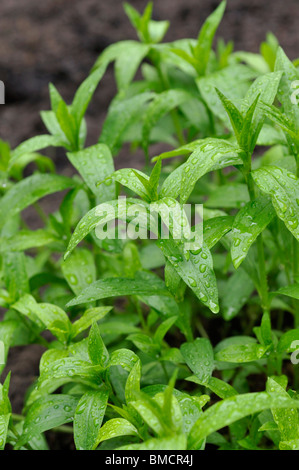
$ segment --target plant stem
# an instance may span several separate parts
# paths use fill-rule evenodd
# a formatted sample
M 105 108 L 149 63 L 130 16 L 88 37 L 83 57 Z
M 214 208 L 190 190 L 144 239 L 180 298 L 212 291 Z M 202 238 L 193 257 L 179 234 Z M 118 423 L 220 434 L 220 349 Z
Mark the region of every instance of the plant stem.
M 133 302 L 136 308 L 139 318 L 141 325 L 144 331 L 144 332 L 148 333 L 148 328 L 144 318 L 142 310 L 138 300 L 135 296 L 134 298 L 134 302 Z
M 44 212 L 39 203 L 34 203 L 33 205 L 40 218 L 44 224 L 47 224 L 48 220 L 47 216 Z
M 261 300 L 261 304 L 263 312 L 269 312 L 269 308 L 268 285 L 265 260 L 264 250 L 263 237 L 261 233 L 257 238 L 258 264 L 259 275 L 260 283 L 260 288 L 259 292 Z M 245 177 L 247 185 L 250 198 L 251 201 L 254 201 L 256 197 L 255 192 L 254 183 L 251 174 L 251 156 L 248 156 L 247 161 L 247 169 L 245 166 Z

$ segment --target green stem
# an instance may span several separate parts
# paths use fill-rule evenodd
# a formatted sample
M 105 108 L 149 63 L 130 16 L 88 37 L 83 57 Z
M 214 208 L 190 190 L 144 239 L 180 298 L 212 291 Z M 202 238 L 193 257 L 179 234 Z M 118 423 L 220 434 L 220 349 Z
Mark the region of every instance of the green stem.
M 266 269 L 264 250 L 263 237 L 261 233 L 257 239 L 258 261 L 259 276 L 260 282 L 260 287 L 259 292 L 261 300 L 261 304 L 263 312 L 269 312 L 269 306 L 268 285 Z M 254 201 L 256 197 L 255 191 L 254 184 L 251 174 L 251 158 L 252 157 L 248 156 L 247 163 L 247 167 L 245 167 L 245 177 L 247 185 L 250 198 L 251 201 Z
M 144 318 L 142 310 L 138 300 L 135 296 L 133 301 L 137 311 L 142 328 L 146 334 L 147 332 L 148 334 L 148 328 Z
M 47 224 L 48 220 L 47 216 L 41 207 L 38 203 L 34 203 L 33 205 L 37 213 L 44 224 Z

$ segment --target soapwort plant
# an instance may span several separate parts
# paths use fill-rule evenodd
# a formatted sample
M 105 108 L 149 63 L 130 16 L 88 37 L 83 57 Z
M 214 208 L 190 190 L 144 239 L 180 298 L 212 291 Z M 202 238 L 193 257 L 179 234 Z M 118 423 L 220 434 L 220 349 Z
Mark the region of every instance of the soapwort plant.
M 124 9 L 137 33 L 137 39 L 112 44 L 101 54 L 85 81 L 80 85 L 71 104 L 67 104 L 53 84 L 49 86 L 51 109 L 40 114 L 48 133 L 30 138 L 14 149 L 2 140 L 0 144 L 0 304 L 4 315 L 0 325 L 0 339 L 5 345 L 5 363 L 12 347 L 39 344 L 43 349 L 38 376 L 25 395 L 23 414 L 15 414 L 9 399 L 10 371 L 1 365 L 0 408 L 0 449 L 48 449 L 47 433 L 69 433 L 77 450 L 101 449 L 144 450 L 264 449 L 299 450 L 298 389 L 299 382 L 298 365 L 292 360 L 299 340 L 299 106 L 290 99 L 299 76 L 298 61 L 290 61 L 273 35 L 268 34 L 258 54 L 234 50 L 233 43 L 213 40 L 226 7 L 223 1 L 204 23 L 197 38 L 163 42 L 169 22 L 152 20 L 152 2 L 142 14 L 126 3 Z M 118 92 L 110 104 L 97 144 L 86 147 L 86 110 L 107 68 L 113 62 Z M 168 213 L 187 204 L 202 206 L 203 223 L 191 222 L 189 230 L 200 244 L 189 250 L 183 240 L 174 236 L 178 221 Z M 62 147 L 76 174 L 71 177 L 57 175 L 53 161 L 42 153 L 48 147 Z M 131 151 L 144 156 L 144 165 L 115 170 L 114 160 Z M 149 235 L 150 208 L 155 205 L 157 217 L 155 237 L 139 237 L 141 229 Z M 110 236 L 111 223 L 119 236 L 124 223 L 129 224 L 131 237 Z M 35 211 L 40 220 L 40 228 L 31 229 L 27 211 Z M 128 209 L 123 216 L 120 209 L 125 195 Z M 44 202 L 58 192 L 50 209 Z M 164 223 L 170 235 L 163 238 L 161 228 Z M 144 217 L 136 217 L 137 207 Z

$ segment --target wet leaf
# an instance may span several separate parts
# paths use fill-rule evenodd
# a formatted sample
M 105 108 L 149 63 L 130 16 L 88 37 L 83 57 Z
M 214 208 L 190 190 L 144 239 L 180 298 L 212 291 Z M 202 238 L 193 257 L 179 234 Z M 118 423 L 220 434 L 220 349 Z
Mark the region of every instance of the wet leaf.
M 213 349 L 209 340 L 205 338 L 197 338 L 194 342 L 190 343 L 185 343 L 181 346 L 180 350 L 184 359 L 191 370 L 197 376 L 201 383 L 208 383 L 214 368 L 214 360 Z
M 268 198 L 262 197 L 248 203 L 238 212 L 235 218 L 232 229 L 232 237 L 231 254 L 234 267 L 237 269 L 245 258 L 250 247 L 254 242 L 260 233 L 262 233 L 267 226 L 271 221 L 275 215 L 275 212 L 271 202 Z
M 107 391 L 102 390 L 96 391 L 90 391 L 83 395 L 79 401 L 74 416 L 74 438 L 77 451 L 78 450 L 90 450 L 94 447 L 105 413 L 109 395 Z
M 269 166 L 253 171 L 252 174 L 254 180 L 262 192 L 271 196 L 272 203 L 278 216 L 284 223 L 297 240 L 299 240 L 299 184 L 298 180 L 294 174 L 282 168 L 273 166 Z

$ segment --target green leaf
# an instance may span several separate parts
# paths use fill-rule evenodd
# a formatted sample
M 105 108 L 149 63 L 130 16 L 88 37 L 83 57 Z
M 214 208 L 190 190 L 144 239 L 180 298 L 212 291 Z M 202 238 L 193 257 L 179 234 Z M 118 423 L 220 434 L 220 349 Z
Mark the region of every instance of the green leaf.
M 239 139 L 239 145 L 247 154 L 253 151 L 261 126 L 259 127 L 259 131 L 255 131 L 257 132 L 256 137 L 253 131 L 253 120 L 254 116 L 260 96 L 259 94 L 253 102 L 249 107 L 245 114 L 244 119 L 242 130 Z
M 68 307 L 85 303 L 89 303 L 98 300 L 111 297 L 134 295 L 170 295 L 163 282 L 158 277 L 151 273 L 143 272 L 137 272 L 135 278 L 107 278 L 96 281 L 91 286 L 87 288 L 78 296 L 67 304 Z
M 299 439 L 295 439 L 297 440 L 285 441 L 281 441 L 279 445 L 279 449 L 282 450 L 299 450 Z
M 61 268 L 64 276 L 70 287 L 75 294 L 78 295 L 86 288 L 93 283 L 96 279 L 96 268 L 94 258 L 92 253 L 88 250 L 79 248 L 69 257 L 63 262 Z
M 100 443 L 106 440 L 121 436 L 138 436 L 138 432 L 136 428 L 128 421 L 124 419 L 120 418 L 114 418 L 106 422 L 99 431 L 93 449 L 96 449 Z
M 76 168 L 91 191 L 98 198 L 98 202 L 102 202 L 113 199 L 115 196 L 115 186 L 110 179 L 110 181 L 100 187 L 97 186 L 97 181 L 106 179 L 114 170 L 114 165 L 111 153 L 108 147 L 103 144 L 99 144 L 92 146 L 78 152 L 67 153 L 67 155 L 72 165 Z
M 0 230 L 7 219 L 7 214 L 11 218 L 38 200 L 50 194 L 70 188 L 75 187 L 77 183 L 73 180 L 64 176 L 45 174 L 36 174 L 26 178 L 13 186 L 10 190 L 5 193 L 1 200 L 0 213 Z M 20 199 L 20 193 L 22 196 Z
M 47 329 L 53 333 L 59 340 L 65 343 L 68 339 L 71 331 L 71 324 L 69 319 L 66 313 L 62 309 L 55 305 L 44 303 L 37 303 L 32 296 L 27 294 L 23 297 L 16 303 L 13 306 L 14 309 L 27 316 L 29 312 L 37 317 Z
M 268 118 L 275 123 L 292 138 L 294 142 L 298 143 L 298 138 L 294 124 L 288 117 L 288 116 L 282 113 L 277 107 L 273 106 L 260 102 L 259 106 L 267 118 Z
M 156 199 L 157 197 L 159 182 L 161 174 L 162 166 L 162 160 L 163 159 L 159 158 L 152 171 L 150 177 L 149 184 L 150 182 L 151 193 L 155 198 Z
M 54 84 L 50 83 L 49 84 L 49 93 L 51 105 L 51 107 L 54 113 L 56 114 L 59 104 L 63 99 L 61 95 L 58 91 Z
M 65 260 L 73 250 L 91 231 L 97 227 L 101 227 L 111 221 L 118 219 L 128 221 L 134 220 L 135 216 L 135 209 L 139 210 L 140 216 L 137 221 L 140 221 L 143 214 L 145 219 L 144 227 L 148 228 L 148 216 L 146 212 L 148 211 L 149 207 L 147 203 L 138 199 L 128 198 L 124 201 L 121 199 L 110 201 L 99 205 L 90 210 L 81 220 L 78 224 L 72 236 L 66 253 L 65 254 Z
M 21 230 L 15 235 L 9 238 L 4 238 L 0 239 L 0 252 L 14 251 L 12 252 L 20 251 L 24 251 L 32 248 L 36 248 L 45 246 L 55 242 L 58 242 L 59 240 L 54 234 L 46 230 L 41 229 L 33 231 L 29 230 Z
M 181 346 L 180 350 L 184 359 L 188 366 L 192 371 L 199 379 L 202 383 L 206 384 L 209 380 L 213 371 L 214 366 L 214 362 L 213 349 L 209 340 L 205 338 L 197 338 L 194 342 L 190 343 L 185 343 Z
M 17 448 L 21 447 L 34 437 L 48 430 L 62 425 L 66 423 L 72 422 L 78 402 L 78 398 L 70 395 L 55 395 L 47 395 L 37 400 L 30 408 L 26 416 L 23 429 L 23 433 L 17 443 Z
M 132 368 L 127 379 L 127 380 L 125 388 L 125 395 L 126 403 L 128 404 L 131 402 L 136 400 L 136 397 L 140 391 L 141 369 L 141 364 L 139 360 L 138 360 Z
M 238 141 L 243 127 L 244 121 L 242 114 L 232 101 L 225 97 L 221 91 L 216 88 L 216 91 L 227 113 L 236 136 L 236 137 Z
M 134 345 L 144 353 L 152 357 L 157 358 L 158 356 L 159 349 L 158 345 L 153 342 L 152 338 L 151 338 L 144 334 L 140 333 L 133 333 L 127 337 L 128 340 L 133 342 Z
M 107 67 L 105 65 L 98 68 L 89 75 L 83 82 L 78 89 L 73 100 L 71 107 L 71 113 L 75 120 L 77 127 L 77 132 L 79 131 L 81 122 L 86 112 L 88 106 L 97 87 L 99 82 L 103 76 Z
M 245 136 L 247 132 L 244 118 L 244 134 L 243 140 L 247 142 L 247 147 L 251 153 L 253 151 L 259 134 L 262 128 L 264 120 L 263 113 L 258 109 L 256 109 L 256 105 L 259 100 L 266 104 L 271 105 L 275 99 L 282 76 L 282 72 L 274 72 L 272 73 L 266 74 L 259 77 L 255 80 L 249 89 L 242 103 L 242 112 L 247 114 L 251 107 L 253 111 L 248 130 L 250 129 L 249 136 Z
M 227 282 L 225 286 L 225 291 L 223 296 L 221 300 L 221 311 L 224 319 L 229 321 L 235 317 L 239 313 L 250 297 L 255 290 L 255 286 L 248 274 L 243 269 L 239 269 L 234 273 L 233 273 Z
M 110 149 L 113 155 L 117 153 L 122 143 L 123 136 L 128 127 L 138 120 L 140 118 L 144 111 L 148 102 L 153 98 L 153 93 L 147 92 L 122 100 L 116 99 L 110 106 L 107 117 L 103 125 L 99 142 L 107 145 Z
M 115 61 L 115 74 L 118 90 L 125 89 L 132 81 L 139 67 L 143 60 L 148 54 L 150 50 L 150 46 L 136 41 L 126 41 L 126 48 L 125 52 L 118 55 Z
M 187 381 L 193 382 L 206 387 L 209 389 L 218 396 L 223 399 L 233 396 L 237 395 L 238 393 L 232 386 L 222 380 L 218 379 L 215 377 L 210 377 L 208 381 L 203 382 L 196 376 L 191 376 L 186 378 Z
M 293 329 L 288 331 L 281 336 L 277 345 L 277 352 L 279 353 L 283 353 L 287 351 L 293 351 L 297 349 L 298 349 L 299 343 L 299 330 L 297 329 Z
M 222 1 L 220 4 L 213 12 L 205 21 L 200 31 L 198 38 L 197 43 L 194 49 L 194 55 L 198 62 L 197 71 L 199 75 L 204 75 L 208 64 L 212 47 L 213 40 L 217 29 L 222 19 L 226 6 L 226 1 Z
M 279 167 L 271 166 L 267 166 L 253 171 L 252 174 L 254 180 L 262 192 L 271 196 L 272 202 L 278 217 L 284 222 L 286 226 L 299 242 L 299 181 L 293 173 Z
M 257 74 L 253 70 L 246 66 L 241 64 L 233 64 L 227 66 L 225 68 L 209 74 L 207 76 L 196 79 L 196 83 L 204 100 L 207 104 L 210 110 L 226 124 L 230 129 L 231 127 L 230 121 L 215 88 L 219 89 L 224 96 L 231 101 L 243 99 L 243 98 L 249 87 L 252 79 L 256 77 Z
M 182 434 L 175 436 L 171 437 L 157 438 L 148 439 L 148 440 L 140 444 L 133 444 L 121 447 L 116 450 L 120 451 L 127 450 L 132 450 L 136 451 L 143 450 L 170 451 L 187 450 L 186 436 Z
M 170 240 L 162 240 L 158 241 L 158 245 L 168 260 L 183 280 L 193 291 L 202 303 L 208 307 L 214 313 L 218 313 L 219 309 L 218 302 L 218 294 L 215 275 L 213 268 L 213 262 L 211 254 L 207 247 L 203 245 L 202 249 L 194 251 L 188 251 L 188 260 L 184 255 L 178 245 L 173 240 L 169 239 Z
M 182 156 L 187 155 L 192 153 L 202 141 L 202 139 L 198 139 L 191 142 L 189 142 L 173 150 L 163 152 L 157 156 L 153 157 L 151 161 L 154 162 L 161 158 L 162 160 L 178 156 Z M 172 174 L 171 172 L 169 176 Z
M 177 321 L 178 317 L 174 316 L 172 316 L 160 324 L 155 333 L 153 338 L 156 343 L 161 346 L 163 340 L 165 336 L 169 330 L 175 323 Z
M 299 284 L 295 284 L 283 287 L 282 287 L 277 291 L 273 292 L 273 294 L 279 295 L 283 295 L 289 297 L 299 300 Z
M 112 181 L 116 181 L 124 186 L 125 186 L 145 200 L 150 202 L 149 185 L 149 177 L 144 173 L 138 170 L 134 170 L 129 168 L 123 168 L 116 171 L 109 175 L 105 180 L 100 182 L 104 185 Z
M 262 233 L 273 218 L 275 214 L 271 201 L 265 197 L 259 197 L 257 200 L 248 202 L 238 213 L 235 218 L 232 229 L 232 237 L 231 254 L 234 267 L 237 269 L 245 258 L 251 245 L 252 245 L 260 233 Z
M 298 410 L 295 408 L 287 408 L 289 409 L 281 408 L 277 408 L 271 407 L 271 411 L 275 422 L 277 423 L 280 433 L 281 437 L 281 441 L 288 441 L 299 440 L 299 419 Z M 267 381 L 267 386 L 266 390 L 270 393 L 276 393 L 289 397 L 288 393 L 285 390 L 278 382 L 276 377 L 269 377 Z
M 294 105 L 291 99 L 292 83 L 299 79 L 299 74 L 297 69 L 291 61 L 290 61 L 281 47 L 278 47 L 275 64 L 275 71 L 282 71 L 283 73 L 278 93 L 278 99 L 283 105 L 284 112 L 291 121 L 297 131 L 299 126 L 299 115 L 298 106 Z
M 10 414 L 12 410 L 11 411 L 11 406 L 9 398 L 9 390 L 11 374 L 9 373 L 6 378 L 3 384 L 4 385 L 0 384 L 0 415 Z
M 74 118 L 71 113 L 70 109 L 62 99 L 59 103 L 56 113 L 56 117 L 60 127 L 68 141 L 72 150 L 78 149 L 78 131 L 76 127 L 76 123 Z
M 69 352 L 67 350 L 53 349 L 47 349 L 43 354 L 40 360 L 39 369 L 40 374 L 43 374 L 47 369 L 51 363 L 69 356 Z
M 244 206 L 249 200 L 248 189 L 246 184 L 240 183 L 229 183 L 219 187 L 212 191 L 208 200 L 206 201 L 205 206 L 207 208 L 229 208 L 240 208 Z
M 74 377 L 79 377 L 83 379 L 88 379 L 93 383 L 98 384 L 100 380 L 100 375 L 103 369 L 99 365 L 94 366 L 89 362 L 78 359 L 74 357 L 67 357 L 55 361 L 44 368 L 43 372 L 40 376 L 38 382 L 38 387 L 41 391 L 46 386 L 57 379 L 64 379 L 63 382 L 69 382 Z
M 250 343 L 248 344 L 239 344 L 235 345 L 233 344 L 220 350 L 220 351 L 216 353 L 215 358 L 218 361 L 236 363 L 244 363 L 249 362 L 256 361 L 262 358 L 266 352 L 268 348 L 255 343 Z
M 72 337 L 75 337 L 87 329 L 91 326 L 93 322 L 97 322 L 109 313 L 113 307 L 97 307 L 95 308 L 91 308 L 85 311 L 83 315 L 76 321 L 73 323 L 72 328 Z
M 16 321 L 10 320 L 4 320 L 0 322 L 0 341 L 3 343 L 4 347 L 4 357 L 1 358 L 0 370 L 0 374 L 1 374 L 5 366 L 10 346 L 13 344 L 13 339 L 15 331 L 17 330 L 18 324 Z M 1 357 L 3 352 L 3 348 L 1 348 Z
M 163 183 L 159 194 L 160 198 L 171 197 L 175 199 L 179 196 L 182 176 L 185 164 L 183 164 L 173 170 L 167 177 Z
M 13 167 L 19 158 L 26 154 L 35 152 L 43 149 L 49 147 L 53 146 L 55 147 L 64 145 L 64 143 L 59 136 L 41 135 L 40 136 L 36 136 L 27 140 L 27 141 L 23 142 L 17 147 L 16 147 L 12 153 L 9 165 L 9 169 Z
M 215 217 L 204 221 L 203 234 L 203 238 L 205 243 L 210 250 L 225 234 L 231 230 L 233 225 L 234 219 L 232 216 L 221 216 Z
M 93 391 L 89 391 L 83 395 L 79 401 L 75 412 L 74 421 L 74 438 L 77 451 L 78 450 L 92 450 L 95 444 L 106 410 L 109 394 L 106 390 L 95 390 Z
M 164 436 L 162 435 L 168 432 L 168 428 L 164 418 L 163 420 L 163 414 L 162 409 L 159 403 L 154 399 L 147 395 L 142 391 L 139 399 L 131 403 L 132 405 L 149 427 L 159 436 Z
M 273 407 L 288 408 L 299 408 L 299 402 L 280 394 L 276 393 L 257 392 L 239 395 L 228 398 L 217 403 L 208 408 L 196 422 L 191 430 L 188 442 L 188 449 L 198 449 L 201 444 L 202 440 L 212 433 L 245 417 Z
M 192 95 L 187 92 L 183 90 L 174 89 L 164 91 L 156 96 L 150 104 L 147 109 L 144 115 L 143 120 L 142 138 L 143 142 L 143 147 L 147 149 L 150 139 L 150 135 L 151 131 L 161 118 L 172 110 L 177 107 L 183 103 L 192 99 Z
M 282 71 L 278 71 L 262 75 L 257 78 L 250 87 L 246 95 L 242 104 L 242 112 L 246 112 L 249 108 L 254 102 L 258 96 L 260 96 L 260 100 L 264 103 L 271 105 L 275 99 L 279 85 L 282 75 Z M 255 116 L 255 120 L 258 121 L 258 116 Z
M 0 417 L 0 450 L 4 450 L 6 442 L 8 431 L 9 423 L 11 415 L 12 414 L 1 414 Z
M 26 262 L 26 258 L 24 253 L 15 253 L 5 252 L 2 257 L 3 259 L 3 276 L 6 288 L 10 296 L 10 301 L 13 303 L 25 294 L 29 292 L 29 281 L 27 271 Z
M 113 351 L 111 354 L 109 363 L 109 367 L 114 366 L 120 366 L 128 372 L 130 373 L 136 363 L 139 359 L 137 355 L 132 351 L 127 349 L 120 349 Z
M 99 328 L 97 323 L 93 323 L 89 333 L 88 340 L 88 353 L 91 360 L 94 365 L 99 365 L 104 368 L 109 360 L 109 354 L 103 341 L 101 337 Z
M 123 41 L 120 41 L 107 47 L 99 57 L 96 62 L 92 70 L 96 72 L 98 68 L 102 70 L 107 67 L 109 63 L 115 61 L 115 72 L 116 80 L 119 91 L 123 90 L 131 83 L 142 61 L 147 55 L 150 49 L 150 46 L 131 40 L 127 40 Z
M 184 204 L 188 199 L 196 183 L 201 177 L 212 169 L 215 165 L 220 163 L 221 167 L 228 166 L 238 163 L 240 163 L 238 150 L 239 149 L 232 144 L 224 140 L 211 138 L 207 138 L 202 140 L 202 141 L 189 157 L 184 167 L 181 186 L 181 203 Z

